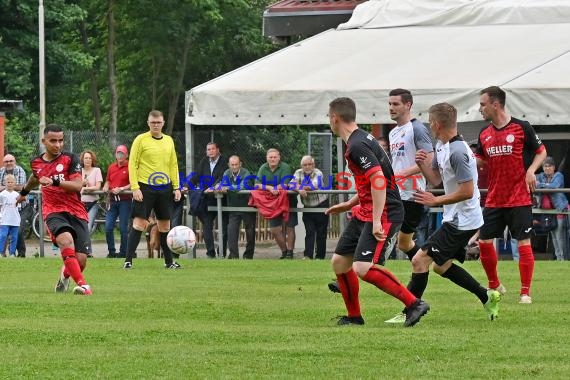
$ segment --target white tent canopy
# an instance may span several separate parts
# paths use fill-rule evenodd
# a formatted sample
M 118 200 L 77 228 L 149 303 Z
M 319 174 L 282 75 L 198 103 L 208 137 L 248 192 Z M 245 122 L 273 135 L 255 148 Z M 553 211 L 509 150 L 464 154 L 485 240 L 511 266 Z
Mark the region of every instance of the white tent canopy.
M 421 117 L 432 104 L 443 101 L 450 102 L 458 108 L 459 122 L 480 121 L 478 109 L 479 90 L 490 85 L 499 85 L 507 91 L 507 105 L 512 115 L 524 118 L 537 125 L 570 124 L 570 1 L 554 0 L 534 1 L 490 0 L 422 0 L 372 0 L 357 7 L 351 20 L 336 30 L 330 30 L 279 51 L 187 91 L 186 102 L 186 123 L 202 125 L 247 125 L 328 124 L 328 102 L 339 96 L 347 96 L 356 100 L 359 123 L 391 123 L 387 107 L 389 90 L 400 87 L 410 89 L 414 95 L 414 114 Z

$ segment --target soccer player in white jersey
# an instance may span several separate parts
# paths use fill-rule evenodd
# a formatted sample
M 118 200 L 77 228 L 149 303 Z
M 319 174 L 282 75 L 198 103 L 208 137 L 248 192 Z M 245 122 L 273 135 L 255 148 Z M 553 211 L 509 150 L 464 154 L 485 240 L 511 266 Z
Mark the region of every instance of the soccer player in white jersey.
M 398 237 L 398 248 L 406 254 L 410 260 L 418 250 L 412 238 L 422 218 L 424 209 L 422 205 L 414 201 L 413 194 L 416 190 L 426 190 L 426 181 L 415 161 L 416 151 L 421 150 L 426 152 L 428 161 L 433 158 L 433 145 L 429 130 L 423 123 L 416 119 L 411 117 L 411 108 L 413 104 L 413 97 L 409 90 L 401 89 L 395 89 L 389 92 L 389 107 L 390 117 L 398 124 L 389 132 L 389 141 L 392 160 L 392 166 L 396 176 L 399 180 L 398 184 L 405 211 L 405 219 Z
M 389 143 L 393 169 L 398 180 L 398 185 L 405 212 L 404 221 L 398 236 L 398 248 L 408 256 L 410 261 L 419 249 L 413 239 L 414 235 L 424 215 L 424 206 L 414 201 L 413 194 L 416 190 L 426 190 L 426 181 L 415 161 L 415 157 L 418 150 L 425 151 L 429 162 L 433 157 L 433 145 L 429 130 L 423 123 L 416 119 L 411 117 L 411 110 L 413 103 L 413 96 L 409 90 L 399 88 L 389 91 L 389 110 L 391 119 L 398 124 L 389 132 Z M 403 323 L 407 310 L 402 311 L 385 323 Z
M 415 158 L 416 162 L 429 182 L 435 186 L 443 183 L 444 194 L 438 196 L 420 189 L 414 195 L 414 199 L 420 204 L 432 207 L 443 207 L 443 224 L 418 251 L 412 260 L 413 273 L 408 288 L 419 299 L 427 286 L 430 264 L 434 263 L 433 270 L 440 275 L 477 296 L 483 305 L 491 321 L 497 318 L 501 296 L 498 291 L 485 288 L 464 269 L 453 263 L 453 259 L 463 263 L 466 252 L 464 248 L 469 240 L 483 223 L 483 217 L 479 202 L 480 194 L 477 185 L 477 169 L 475 157 L 468 145 L 457 132 L 457 110 L 449 103 L 440 103 L 430 107 L 429 112 L 430 127 L 433 135 L 437 139 L 435 157 L 430 161 L 426 152 L 419 150 Z

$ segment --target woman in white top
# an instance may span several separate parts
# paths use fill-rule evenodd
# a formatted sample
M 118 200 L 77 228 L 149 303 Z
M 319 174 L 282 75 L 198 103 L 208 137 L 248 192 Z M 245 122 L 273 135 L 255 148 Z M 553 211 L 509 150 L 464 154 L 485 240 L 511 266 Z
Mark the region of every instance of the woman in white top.
M 89 217 L 88 225 L 89 231 L 92 231 L 97 212 L 96 204 L 100 196 L 92 193 L 101 190 L 103 180 L 101 170 L 97 166 L 97 158 L 94 152 L 90 150 L 84 150 L 80 156 L 80 160 L 82 167 L 83 188 L 81 191 L 81 200 L 84 204 Z

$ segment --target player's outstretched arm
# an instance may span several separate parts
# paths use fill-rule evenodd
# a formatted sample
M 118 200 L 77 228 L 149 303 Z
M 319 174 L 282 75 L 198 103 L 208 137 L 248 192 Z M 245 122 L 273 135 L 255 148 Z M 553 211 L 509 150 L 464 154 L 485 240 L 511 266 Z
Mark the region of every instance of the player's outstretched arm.
M 355 195 L 355 196 L 347 201 L 338 204 L 331 207 L 324 211 L 326 215 L 333 215 L 349 211 L 355 206 L 359 203 L 359 199 L 358 195 Z
M 27 199 L 26 198 L 26 197 L 29 192 L 39 186 L 39 182 L 37 178 L 35 176 L 31 175 L 26 183 L 20 192 L 20 196 L 17 199 L 17 203 L 20 203 Z

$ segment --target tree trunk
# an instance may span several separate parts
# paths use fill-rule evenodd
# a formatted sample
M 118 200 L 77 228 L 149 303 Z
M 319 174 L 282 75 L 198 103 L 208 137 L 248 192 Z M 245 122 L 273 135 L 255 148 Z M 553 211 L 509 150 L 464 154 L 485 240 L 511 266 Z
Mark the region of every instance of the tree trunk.
M 101 105 L 100 100 L 98 95 L 97 72 L 96 68 L 94 63 L 89 70 L 90 86 L 90 90 L 89 90 L 92 103 L 92 112 L 94 120 L 95 130 L 99 137 L 101 133 Z M 82 21 L 79 26 L 81 35 L 82 41 L 83 46 L 86 52 L 90 53 L 90 50 L 87 33 L 87 29 L 85 21 Z
M 115 23 L 114 14 L 115 0 L 108 0 L 108 36 L 107 51 L 108 75 L 110 95 L 110 118 L 109 133 L 110 141 L 114 139 L 117 133 L 118 115 L 118 96 L 116 72 L 114 51 L 115 41 Z
M 174 122 L 179 103 L 180 97 L 184 90 L 183 86 L 185 73 L 192 42 L 191 33 L 189 32 L 185 39 L 182 54 L 182 61 L 177 67 L 177 75 L 175 85 L 171 88 L 170 93 L 168 109 L 167 129 L 166 133 L 171 136 L 174 126 Z

